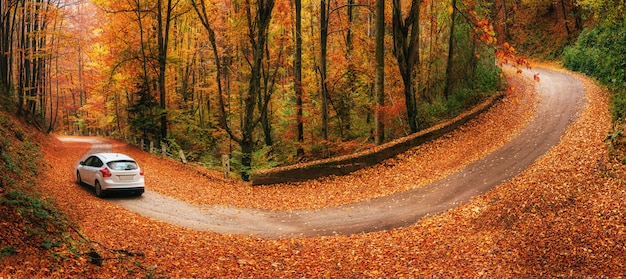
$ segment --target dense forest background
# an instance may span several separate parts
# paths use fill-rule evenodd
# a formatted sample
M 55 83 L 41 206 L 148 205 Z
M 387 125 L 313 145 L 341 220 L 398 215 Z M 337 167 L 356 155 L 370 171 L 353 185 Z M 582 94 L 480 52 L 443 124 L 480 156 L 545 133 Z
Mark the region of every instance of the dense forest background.
M 529 56 L 551 59 L 563 57 L 566 66 L 591 74 L 616 89 L 616 120 L 624 116 L 625 59 L 624 0 L 498 0 L 490 1 L 366 0 L 318 1 L 284 0 L 230 1 L 194 0 L 126 0 L 122 1 L 0 0 L 0 92 L 3 106 L 12 108 L 43 130 L 61 134 L 113 136 L 131 141 L 152 141 L 171 150 L 185 149 L 188 159 L 210 166 L 218 166 L 221 154 L 231 154 L 233 165 L 247 181 L 252 169 L 265 168 L 350 153 L 421 130 L 455 115 L 505 87 L 497 64 L 503 62 L 526 65 L 525 60 L 512 58 L 513 46 Z

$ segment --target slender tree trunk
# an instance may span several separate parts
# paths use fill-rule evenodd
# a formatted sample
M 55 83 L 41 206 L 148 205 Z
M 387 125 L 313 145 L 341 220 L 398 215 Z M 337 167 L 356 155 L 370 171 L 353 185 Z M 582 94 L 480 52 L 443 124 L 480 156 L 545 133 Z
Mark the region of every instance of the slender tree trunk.
M 572 0 L 572 2 L 571 2 L 573 7 L 572 9 L 573 15 L 575 19 L 575 29 L 578 30 L 582 30 L 583 28 L 583 18 L 582 20 L 583 13 L 581 8 L 576 2 L 576 0 Z
M 262 111 L 261 120 L 261 124 L 264 134 L 264 141 L 266 146 L 271 146 L 273 145 L 272 132 L 272 128 L 269 114 L 269 110 L 264 110 L 266 111 Z
M 341 123 L 341 137 L 346 140 L 349 139 L 351 127 L 351 109 L 353 105 L 352 92 L 356 92 L 355 80 L 356 82 L 356 76 L 354 67 L 354 63 L 352 60 L 354 45 L 353 41 L 352 26 L 354 19 L 354 0 L 348 0 L 347 6 L 348 28 L 346 32 L 346 59 L 348 63 L 347 68 L 347 81 L 348 85 L 347 90 L 343 90 L 339 100 L 339 112 Z
M 165 19 L 163 16 L 163 9 L 162 5 L 163 0 L 157 0 L 157 19 L 158 25 L 157 29 L 158 49 L 159 57 L 158 55 L 159 73 L 158 78 L 159 100 L 159 104 L 161 109 L 160 122 L 160 136 L 161 140 L 165 140 L 167 137 L 167 119 L 166 96 L 166 80 L 165 80 L 167 61 L 167 55 L 169 39 L 169 32 L 172 16 L 171 17 L 172 7 L 172 0 L 167 0 Z
M 320 70 L 319 68 L 320 75 L 320 83 L 321 109 L 322 126 L 321 129 L 322 137 L 326 142 L 328 139 L 328 131 L 329 127 L 328 120 L 328 98 L 329 100 L 327 84 L 327 39 L 328 41 L 329 9 L 330 3 L 327 4 L 326 0 L 321 0 L 320 3 Z
M 137 20 L 139 28 L 140 44 L 141 59 L 142 67 L 143 77 L 142 77 L 145 88 L 148 89 L 149 87 L 149 82 L 147 66 L 147 59 L 146 48 L 144 44 L 144 29 L 142 19 L 142 10 L 143 8 L 140 0 L 136 0 L 137 9 L 136 12 Z
M 258 100 L 261 100 L 257 104 L 258 111 L 261 113 L 260 117 L 260 121 L 261 127 L 263 131 L 264 137 L 264 141 L 266 146 L 272 146 L 273 144 L 270 111 L 269 109 L 264 109 L 263 107 L 265 104 L 264 100 L 269 97 L 268 96 L 273 88 L 273 79 L 268 72 L 271 66 L 269 61 L 266 66 L 261 68 L 261 77 L 263 82 L 261 86 L 262 90 L 260 89 L 258 93 Z M 266 44 L 266 56 L 269 57 L 269 50 Z
M 566 8 L 564 1 L 565 0 L 561 0 L 560 2 L 563 14 L 564 23 L 566 30 L 568 36 L 570 36 L 571 31 L 570 30 L 568 23 L 567 13 Z
M 302 76 L 302 5 L 301 0 L 295 0 L 295 12 L 296 16 L 295 21 L 295 39 L 294 74 L 294 78 L 296 101 L 296 105 L 297 137 L 296 135 L 297 147 L 296 155 L 299 159 L 304 156 L 304 150 L 303 146 L 304 140 L 303 102 L 302 97 L 303 97 Z
M 12 67 L 11 66 L 11 62 L 13 58 L 12 52 L 13 48 L 13 32 L 15 25 L 14 25 L 18 2 L 13 2 L 0 0 L 0 94 L 8 94 L 12 83 L 11 78 Z
M 85 104 L 87 99 L 85 87 L 84 76 L 84 66 L 83 55 L 82 50 L 83 42 L 81 38 L 78 42 L 77 47 L 78 54 L 77 55 L 78 60 L 77 63 L 78 93 L 78 99 L 79 101 L 78 106 L 81 107 Z M 82 5 L 78 5 L 77 8 L 79 14 L 81 13 L 81 9 Z M 77 118 L 81 116 L 79 110 L 77 110 L 76 114 Z M 141 25 L 140 17 L 138 14 L 138 20 Z M 139 6 L 138 9 L 139 11 Z M 143 45 L 142 48 L 143 50 Z
M 502 0 L 503 14 L 503 19 L 504 37 L 505 40 L 508 40 L 510 37 L 508 26 L 508 13 L 507 4 L 506 0 Z
M 51 118 L 49 127 L 47 132 L 49 133 L 53 131 L 56 125 L 58 114 L 60 89 L 59 82 L 59 78 L 55 78 L 55 83 L 56 101 L 56 108 L 53 108 L 53 103 L 51 99 L 50 106 L 50 116 Z M 59 70 L 59 63 L 60 45 L 61 39 L 57 36 L 52 39 L 56 55 L 50 60 L 54 59 L 54 69 L 55 73 L 54 76 L 58 77 L 60 73 Z M 58 29 L 62 29 L 63 25 L 63 21 L 60 21 Z M 52 89 L 50 89 L 50 96 L 52 99 Z M 55 20 L 55 29 L 57 29 L 56 24 L 59 22 Z
M 446 80 L 444 88 L 444 96 L 447 100 L 451 94 L 453 90 L 454 76 L 452 70 L 453 66 L 454 50 L 454 42 L 456 14 L 456 0 L 452 0 L 452 5 L 451 22 L 449 32 L 448 52 L 446 68 Z
M 215 79 L 217 86 L 217 94 L 220 111 L 220 116 L 218 119 L 221 127 L 225 129 L 231 138 L 236 138 L 232 131 L 228 125 L 227 118 L 226 107 L 223 95 L 224 93 L 222 82 L 223 69 L 222 68 L 222 58 L 219 54 L 218 47 L 214 31 L 211 24 L 205 5 L 204 0 L 191 0 L 192 5 L 202 24 L 207 32 L 212 51 L 214 62 L 215 60 Z M 207 100 L 211 99 L 207 96 Z
M 376 107 L 375 111 L 376 115 L 375 142 L 376 145 L 381 145 L 384 141 L 384 122 L 385 116 L 383 108 L 385 104 L 384 81 L 385 76 L 384 75 L 384 10 L 385 0 L 376 0 L 376 13 L 375 30 L 376 36 L 375 40 L 376 64 L 375 93 L 376 99 Z
M 429 104 L 434 100 L 433 93 L 432 77 L 434 72 L 433 67 L 435 60 L 434 48 L 435 44 L 435 30 L 437 26 L 437 22 L 435 10 L 435 1 L 431 1 L 429 9 L 430 20 L 429 25 L 429 38 L 428 55 L 429 59 L 426 68 L 426 73 L 425 84 L 421 98 L 426 100 Z

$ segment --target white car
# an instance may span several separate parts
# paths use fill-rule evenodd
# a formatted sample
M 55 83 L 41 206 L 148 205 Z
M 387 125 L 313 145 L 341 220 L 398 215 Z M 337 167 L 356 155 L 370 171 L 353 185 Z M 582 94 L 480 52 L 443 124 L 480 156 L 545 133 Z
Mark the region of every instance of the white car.
M 143 195 L 145 187 L 144 178 L 144 173 L 135 160 L 127 155 L 119 153 L 98 153 L 90 155 L 76 167 L 76 177 L 79 184 L 86 184 L 95 188 L 95 195 L 102 198 L 107 192 L 119 191 L 130 192 L 138 196 Z

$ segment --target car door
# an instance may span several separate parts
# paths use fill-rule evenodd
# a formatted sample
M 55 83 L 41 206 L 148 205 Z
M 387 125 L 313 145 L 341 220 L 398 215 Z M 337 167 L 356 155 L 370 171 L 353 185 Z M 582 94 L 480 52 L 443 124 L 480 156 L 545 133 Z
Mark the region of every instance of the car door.
M 93 176 L 91 181 L 93 186 L 95 186 L 95 181 L 99 179 L 101 179 L 101 175 L 100 171 L 101 167 L 102 169 L 103 163 L 97 156 L 94 156 L 93 160 L 91 162 L 90 166 L 92 169 L 91 171 Z
M 94 161 L 98 158 L 94 156 L 89 156 L 83 163 L 79 168 L 79 171 L 81 175 L 83 182 L 93 186 L 94 184 L 95 177 L 95 173 L 97 170 L 94 166 Z

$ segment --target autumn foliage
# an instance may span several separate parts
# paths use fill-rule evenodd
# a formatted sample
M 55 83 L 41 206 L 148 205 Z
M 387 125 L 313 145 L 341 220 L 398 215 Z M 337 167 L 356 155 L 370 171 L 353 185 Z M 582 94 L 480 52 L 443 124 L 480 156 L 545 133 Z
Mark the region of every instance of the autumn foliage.
M 558 145 L 521 174 L 468 203 L 405 227 L 363 234 L 273 239 L 192 230 L 134 214 L 74 183 L 73 166 L 92 147 L 83 143 L 63 143 L 36 130 L 73 134 L 115 136 L 129 141 L 143 139 L 185 150 L 193 161 L 213 166 L 222 153 L 232 154 L 235 167 L 240 169 L 244 156 L 252 155 L 254 169 L 349 153 L 373 145 L 374 117 L 384 111 L 384 131 L 387 141 L 436 123 L 470 107 L 497 89 L 505 89 L 496 61 L 528 68 L 528 60 L 512 55 L 519 49 L 557 56 L 562 46 L 582 29 L 584 11 L 572 1 L 493 1 L 493 6 L 471 1 L 385 1 L 384 105 L 379 107 L 374 100 L 373 1 L 302 1 L 302 78 L 294 81 L 295 27 L 297 19 L 292 1 L 95 1 L 74 3 L 0 0 L 0 176 L 0 278 L 323 278 L 459 278 L 624 277 L 626 268 L 625 170 L 622 158 L 608 155 L 607 142 L 618 146 L 612 134 L 606 138 L 611 125 L 607 94 L 585 77 L 577 76 L 586 86 L 585 101 Z M 312 210 L 358 202 L 415 188 L 447 175 L 504 144 L 532 118 L 538 100 L 533 89 L 542 79 L 538 74 L 529 79 L 507 70 L 507 96 L 489 111 L 455 131 L 377 165 L 343 177 L 328 177 L 301 183 L 253 187 L 194 164 L 187 165 L 150 154 L 114 139 L 112 149 L 133 155 L 145 168 L 148 189 L 200 206 L 216 205 L 274 210 Z M 415 103 L 407 98 L 392 34 L 394 5 L 402 29 L 415 22 L 417 36 L 409 79 Z M 585 0 L 584 5 L 602 12 L 612 1 Z M 304 139 L 300 142 L 295 128 L 304 125 Z M 611 15 L 622 21 L 623 4 Z M 544 43 L 554 33 L 554 50 Z M 270 22 L 259 21 L 270 10 Z M 618 66 L 611 76 L 623 77 Z M 259 35 L 266 35 L 266 43 L 259 44 Z M 619 84 L 619 79 L 612 78 L 604 82 Z M 19 119 L 3 110 L 19 113 Z M 511 38 L 516 44 L 503 43 Z
M 466 277 L 623 276 L 625 248 L 624 217 L 620 210 L 626 205 L 622 182 L 624 169 L 608 160 L 604 138 L 610 122 L 605 95 L 592 83 L 583 79 L 587 87 L 586 103 L 579 117 L 566 132 L 560 144 L 520 175 L 465 205 L 407 227 L 360 235 L 285 239 L 274 240 L 189 230 L 153 220 L 129 212 L 106 200 L 96 198 L 91 191 L 73 183 L 72 166 L 91 147 L 86 144 L 63 144 L 53 140 L 45 144 L 42 154 L 45 161 L 37 188 L 68 216 L 69 224 L 81 233 L 67 227 L 67 234 L 75 245 L 42 246 L 28 237 L 18 243 L 12 237 L 22 229 L 13 225 L 0 227 L 2 249 L 5 253 L 0 260 L 0 274 L 14 278 L 77 277 L 101 278 L 124 277 L 152 278 L 261 277 Z M 290 188 L 281 187 L 253 188 L 242 184 L 201 177 L 180 163 L 158 158 L 117 142 L 112 148 L 135 155 L 146 167 L 149 188 L 200 204 L 222 204 L 273 209 L 314 208 L 346 203 L 402 190 L 403 183 L 390 183 L 387 190 L 374 187 L 357 188 L 363 183 L 342 184 L 340 182 L 376 176 L 366 172 L 343 178 L 331 178 Z M 442 163 L 441 150 L 475 151 L 464 158 L 480 157 L 487 150 L 472 150 L 490 140 L 496 147 L 510 135 L 480 131 L 510 131 L 512 120 L 520 121 L 514 127 L 522 127 L 532 114 L 534 98 L 524 99 L 534 83 L 511 80 L 515 88 L 500 106 L 448 137 L 425 145 L 408 154 L 390 162 L 395 166 L 388 170 L 416 172 L 408 166 L 418 166 L 430 162 L 439 167 L 442 174 L 459 166 L 457 159 L 451 159 L 449 164 Z M 3 222 L 21 224 L 14 208 L 2 202 Z M 194 183 L 187 180 L 183 188 L 178 180 L 188 176 Z M 195 199 L 197 193 L 206 193 L 209 198 Z M 92 261 L 94 251 L 103 261 Z M 3 191 L 2 200 L 11 198 Z
M 348 147 L 374 144 L 374 129 L 379 122 L 377 138 L 390 141 L 441 122 L 480 102 L 502 86 L 495 63 L 496 35 L 490 23 L 490 5 L 471 2 L 404 1 L 384 2 L 381 16 L 377 17 L 372 1 L 351 0 L 345 1 L 264 1 L 117 1 L 96 0 L 66 5 L 52 1 L 31 16 L 41 18 L 41 24 L 27 25 L 23 32 L 4 40 L 2 56 L 3 91 L 30 115 L 58 133 L 111 136 L 138 143 L 141 139 L 184 149 L 192 159 L 213 167 L 223 153 L 230 154 L 235 168 L 245 177 L 251 170 L 346 154 L 356 150 Z M 374 101 L 376 17 L 381 20 L 381 88 L 385 88 Z M 26 18 L 31 15 L 19 14 L 21 0 L 2 5 L 2 18 Z M 13 74 L 21 64 L 34 67 L 27 76 L 29 84 Z M 403 58 L 397 42 L 411 40 L 410 59 Z M 34 38 L 35 46 L 20 45 L 20 38 Z M 392 32 L 403 28 L 415 33 L 412 38 L 401 39 L 407 32 Z M 9 35 L 15 23 L 2 21 Z M 21 50 L 32 55 L 18 56 Z M 397 28 L 406 19 L 405 26 Z

